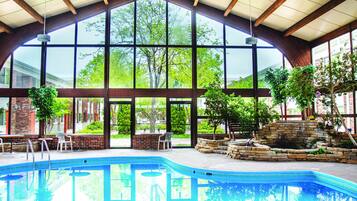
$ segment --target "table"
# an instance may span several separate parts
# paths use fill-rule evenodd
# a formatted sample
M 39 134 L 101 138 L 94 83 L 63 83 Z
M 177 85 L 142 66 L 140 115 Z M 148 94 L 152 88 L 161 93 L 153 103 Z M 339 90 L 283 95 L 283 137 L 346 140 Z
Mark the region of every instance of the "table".
M 10 153 L 12 153 L 13 147 L 13 140 L 16 139 L 22 139 L 26 136 L 24 135 L 14 134 L 12 135 L 0 135 L 0 138 L 4 139 L 8 139 L 8 140 L 10 143 Z

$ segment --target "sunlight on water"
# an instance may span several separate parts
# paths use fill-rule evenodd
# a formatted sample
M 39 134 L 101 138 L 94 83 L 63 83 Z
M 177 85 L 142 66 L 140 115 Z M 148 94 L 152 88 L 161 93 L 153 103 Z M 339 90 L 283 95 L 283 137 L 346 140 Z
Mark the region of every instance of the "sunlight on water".
M 278 201 L 292 201 L 296 200 L 303 201 L 314 200 L 355 201 L 356 199 L 330 188 L 310 182 L 290 183 L 286 182 L 282 183 L 253 183 L 231 182 L 216 180 L 207 180 L 188 175 L 184 175 L 169 168 L 161 164 L 110 164 L 112 165 L 77 167 L 62 169 L 44 170 L 16 173 L 5 175 L 0 175 L 0 201 L 34 200 L 45 201 L 49 200 L 58 201 L 97 201 L 106 200 L 127 201 L 131 200 L 144 201 L 167 201 L 165 200 L 186 201 L 192 200 L 201 201 L 211 200 L 218 201 L 253 201 L 257 200 Z

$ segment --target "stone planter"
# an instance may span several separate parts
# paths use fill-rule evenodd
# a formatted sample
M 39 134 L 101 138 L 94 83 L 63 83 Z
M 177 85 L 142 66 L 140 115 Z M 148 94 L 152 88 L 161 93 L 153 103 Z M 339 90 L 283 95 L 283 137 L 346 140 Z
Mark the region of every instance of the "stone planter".
M 199 151 L 199 152 L 206 153 L 215 153 L 215 150 L 219 150 L 222 146 L 227 146 L 227 144 L 226 143 L 230 141 L 225 139 L 221 140 L 215 140 L 200 138 L 198 138 L 197 145 L 196 143 L 195 149 Z

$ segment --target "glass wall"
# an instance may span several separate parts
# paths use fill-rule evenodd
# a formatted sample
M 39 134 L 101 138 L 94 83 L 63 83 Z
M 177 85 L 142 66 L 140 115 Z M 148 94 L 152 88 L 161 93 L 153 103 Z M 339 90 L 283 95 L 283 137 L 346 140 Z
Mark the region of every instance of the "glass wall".
M 9 115 L 9 98 L 0 98 L 0 134 L 6 134 L 8 133 L 9 121 L 8 119 Z
M 221 83 L 222 88 L 239 95 L 254 97 L 258 87 L 261 92 L 268 93 L 263 77 L 267 69 L 281 67 L 291 68 L 286 59 L 275 47 L 261 40 L 254 46 L 245 44 L 245 38 L 250 35 L 215 20 L 164 0 L 137 0 L 137 1 L 109 9 L 107 13 L 103 12 L 85 19 L 77 21 L 73 24 L 51 32 L 51 42 L 42 44 L 34 39 L 19 47 L 6 62 L 0 70 L 0 88 L 29 88 L 44 85 L 53 86 L 61 92 L 61 102 L 70 108 L 69 112 L 56 119 L 53 133 L 58 132 L 86 134 L 104 134 L 104 108 L 108 107 L 106 99 L 119 98 L 129 98 L 135 101 L 134 114 L 136 118 L 135 134 L 162 133 L 167 131 L 168 100 L 175 98 L 189 99 L 192 104 L 193 111 L 198 109 L 198 115 L 191 113 L 192 122 L 197 122 L 199 128 L 184 132 L 194 137 L 197 133 L 210 134 L 214 132 L 202 111 L 204 107 L 204 100 L 198 97 L 204 93 L 204 88 L 213 80 L 218 79 Z M 38 133 L 38 123 L 30 106 L 26 112 L 28 117 L 26 133 Z M 17 118 L 20 106 L 15 106 L 20 100 L 15 99 L 10 108 L 15 107 L 10 113 L 10 119 Z M 218 128 L 217 133 L 226 133 L 225 124 Z M 15 129 L 11 128 L 12 133 L 20 133 Z M 29 100 L 25 99 L 29 107 Z
M 356 43 L 357 37 L 357 30 L 346 33 L 340 36 L 328 41 L 313 48 L 312 49 L 312 60 L 314 65 L 326 65 L 328 64 L 342 54 L 347 52 L 356 51 L 356 49 L 351 49 L 357 47 Z M 349 129 L 351 129 L 353 133 L 355 133 L 356 123 L 357 118 L 355 109 L 356 101 L 357 103 L 356 97 L 353 92 L 348 92 L 350 93 L 338 94 L 336 97 L 336 103 L 339 110 L 342 115 L 344 121 Z M 322 104 L 322 97 L 315 100 L 315 112 L 320 116 L 324 114 L 331 113 L 331 108 L 327 107 Z M 340 127 L 339 131 L 344 131 L 344 127 Z
M 103 135 L 104 133 L 104 100 L 101 98 L 75 98 L 75 132 L 77 133 L 84 134 L 88 134 Z
M 166 99 L 164 98 L 136 98 L 135 101 L 135 118 L 136 123 L 135 128 L 136 134 L 146 134 L 165 133 L 166 131 Z

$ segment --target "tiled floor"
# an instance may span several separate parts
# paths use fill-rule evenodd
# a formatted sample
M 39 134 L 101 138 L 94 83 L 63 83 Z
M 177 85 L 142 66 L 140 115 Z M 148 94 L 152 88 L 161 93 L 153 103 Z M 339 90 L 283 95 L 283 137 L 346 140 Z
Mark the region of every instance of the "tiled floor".
M 270 171 L 293 170 L 312 170 L 330 174 L 346 179 L 357 182 L 357 165 L 337 163 L 315 162 L 262 162 L 238 160 L 231 159 L 223 155 L 213 154 L 203 154 L 198 152 L 193 149 L 176 149 L 169 151 L 144 151 L 128 149 L 110 149 L 106 150 L 71 152 L 66 152 L 60 153 L 55 151 L 51 152 L 51 160 L 62 159 L 97 157 L 124 156 L 162 156 L 182 164 L 198 168 L 202 168 L 218 170 L 243 171 Z M 11 155 L 7 154 L 0 154 L 0 166 L 8 164 L 22 163 L 26 161 L 26 153 L 16 153 Z M 36 153 L 36 160 L 40 160 L 40 153 Z

